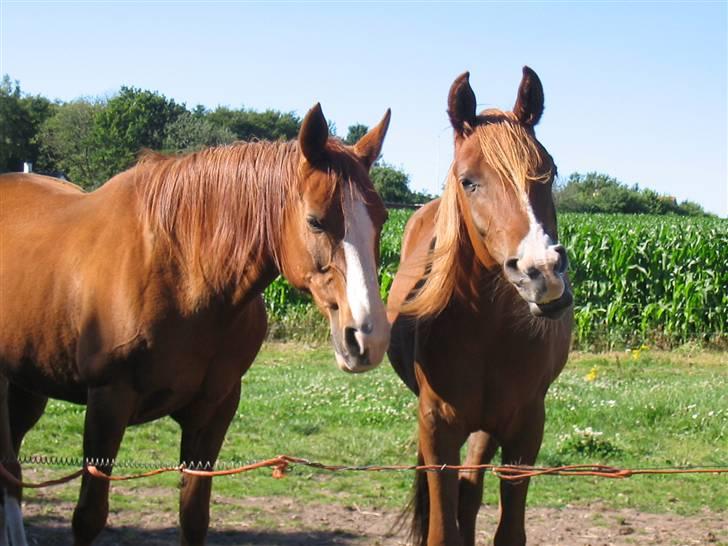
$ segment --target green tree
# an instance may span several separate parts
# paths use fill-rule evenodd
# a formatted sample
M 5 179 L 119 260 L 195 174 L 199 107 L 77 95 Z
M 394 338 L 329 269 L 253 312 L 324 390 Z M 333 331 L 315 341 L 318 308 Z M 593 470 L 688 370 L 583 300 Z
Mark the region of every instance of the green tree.
M 361 124 L 357 123 L 348 127 L 347 135 L 343 140 L 344 143 L 348 145 L 352 145 L 359 141 L 369 130 L 368 126 Z
M 190 152 L 206 147 L 228 144 L 236 140 L 236 136 L 229 128 L 217 126 L 200 114 L 197 108 L 193 113 L 186 112 L 180 116 L 166 127 L 166 133 L 163 144 L 163 150 L 171 152 Z
M 97 185 L 133 164 L 140 150 L 144 148 L 159 150 L 163 147 L 167 126 L 186 112 L 185 107 L 155 92 L 129 87 L 122 87 L 119 93 L 108 101 L 105 108 L 97 113 L 92 138 L 94 147 L 92 165 L 94 176 L 93 184 Z
M 53 113 L 55 106 L 52 102 L 41 96 L 23 95 L 18 82 L 12 82 L 8 75 L 4 75 L 0 85 L 0 151 L 0 171 L 20 171 L 25 161 L 37 163 L 39 155 L 39 148 L 36 136 L 43 122 Z
M 425 193 L 413 192 L 409 187 L 409 176 L 401 169 L 392 166 L 383 162 L 378 163 L 373 166 L 370 172 L 370 177 L 376 189 L 385 203 L 402 204 L 422 204 L 432 199 L 432 196 Z
M 93 181 L 100 179 L 96 174 L 94 163 L 95 144 L 93 138 L 96 117 L 105 105 L 99 100 L 78 99 L 60 105 L 54 115 L 45 121 L 38 136 L 43 164 L 39 166 L 39 170 L 60 171 L 72 181 L 86 188 L 93 187 Z
M 685 206 L 679 205 L 674 197 L 667 195 L 662 195 L 650 189 L 640 189 L 636 184 L 630 187 L 614 178 L 602 173 L 591 172 L 584 175 L 577 173 L 572 173 L 565 183 L 557 185 L 554 190 L 554 199 L 557 209 L 562 212 L 621 213 L 630 213 L 698 215 L 705 215 L 703 209 L 697 204 L 688 202 Z
M 681 211 L 686 215 L 699 216 L 708 214 L 705 211 L 702 206 L 695 202 L 688 200 L 684 200 L 678 205 Z
M 300 119 L 292 112 L 285 113 L 271 109 L 259 112 L 243 108 L 236 110 L 222 106 L 206 115 L 206 119 L 215 126 L 229 129 L 239 140 L 249 141 L 254 139 L 265 140 L 290 140 L 297 137 L 300 127 Z

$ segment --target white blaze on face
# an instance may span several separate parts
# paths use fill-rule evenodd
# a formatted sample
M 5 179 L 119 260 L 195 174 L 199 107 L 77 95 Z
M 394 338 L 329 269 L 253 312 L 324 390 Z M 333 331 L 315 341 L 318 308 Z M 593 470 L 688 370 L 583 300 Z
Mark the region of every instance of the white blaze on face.
M 346 287 L 348 303 L 356 329 L 355 337 L 362 353 L 367 351 L 372 365 L 378 364 L 382 359 L 388 343 L 389 328 L 384 307 L 379 291 L 374 251 L 376 232 L 366 207 L 360 196 L 353 194 L 349 188 L 345 193 L 344 202 L 345 230 L 343 245 L 346 267 Z
M 539 269 L 545 268 L 555 263 L 559 260 L 559 255 L 554 249 L 553 242 L 548 234 L 546 234 L 541 224 L 536 218 L 532 208 L 526 196 L 525 205 L 529 221 L 529 231 L 520 244 L 518 250 L 519 262 L 522 261 L 528 264 L 528 267 L 535 267 Z M 526 271 L 527 267 L 521 269 Z
M 529 221 L 529 231 L 519 245 L 516 266 L 518 273 L 523 276 L 521 280 L 517 282 L 517 289 L 523 298 L 534 304 L 544 304 L 558 299 L 563 295 L 566 286 L 560 261 L 564 251 L 562 245 L 556 245 L 548 234 L 544 231 L 543 227 L 536 217 L 530 204 L 526 198 L 524 203 Z

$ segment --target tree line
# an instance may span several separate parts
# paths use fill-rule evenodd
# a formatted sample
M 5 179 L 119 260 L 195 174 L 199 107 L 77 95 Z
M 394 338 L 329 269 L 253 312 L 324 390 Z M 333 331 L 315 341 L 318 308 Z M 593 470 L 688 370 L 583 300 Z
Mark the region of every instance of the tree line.
M 88 190 L 96 188 L 113 176 L 134 164 L 140 150 L 147 148 L 168 153 L 184 153 L 205 147 L 255 139 L 268 140 L 290 140 L 297 136 L 302 121 L 295 113 L 268 109 L 264 111 L 223 106 L 212 109 L 199 105 L 189 108 L 157 92 L 124 86 L 111 98 L 81 98 L 70 101 L 53 101 L 43 96 L 23 93 L 18 82 L 5 75 L 0 83 L 0 172 L 22 171 L 24 162 L 32 162 L 35 171 L 66 178 Z M 557 210 L 567 212 L 591 212 L 699 215 L 706 214 L 699 205 L 689 201 L 678 203 L 676 199 L 650 190 L 624 184 L 606 174 L 594 173 L 574 173 L 554 186 L 554 194 Z M 371 170 L 371 179 L 385 202 L 392 204 L 421 204 L 433 199 L 432 195 L 411 190 L 409 174 L 380 159 Z M 348 127 L 344 142 L 352 145 L 369 130 L 365 124 L 355 124 Z M 331 133 L 336 134 L 335 124 L 330 124 Z
M 124 86 L 111 98 L 81 98 L 66 102 L 50 100 L 42 96 L 23 93 L 19 84 L 5 75 L 0 84 L 0 133 L 3 139 L 0 154 L 0 172 L 22 171 L 24 162 L 32 162 L 36 172 L 64 177 L 88 190 L 96 188 L 114 175 L 133 165 L 140 150 L 147 148 L 167 153 L 185 153 L 206 147 L 256 139 L 273 141 L 295 139 L 300 128 L 301 120 L 295 113 L 270 109 L 263 111 L 225 106 L 209 109 L 201 105 L 189 108 L 157 92 Z M 409 187 L 409 176 L 402 170 L 379 160 L 372 170 L 371 178 L 385 201 L 405 204 L 426 203 L 432 196 L 412 191 Z M 368 131 L 368 126 L 356 124 L 349 127 L 344 142 L 351 145 Z M 335 134 L 335 124 L 330 124 L 330 130 Z
M 557 183 L 554 188 L 554 199 L 557 210 L 561 212 L 611 213 L 644 214 L 707 215 L 703 208 L 697 203 L 687 200 L 680 202 L 672 196 L 661 194 L 650 189 L 642 188 L 635 184 L 631 186 L 605 174 L 591 172 L 586 174 L 572 173 L 566 181 Z

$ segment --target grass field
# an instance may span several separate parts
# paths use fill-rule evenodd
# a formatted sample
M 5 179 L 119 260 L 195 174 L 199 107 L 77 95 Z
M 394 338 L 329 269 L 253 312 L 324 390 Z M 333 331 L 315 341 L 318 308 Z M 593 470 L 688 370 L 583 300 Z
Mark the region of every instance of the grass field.
M 628 468 L 685 465 L 728 466 L 728 354 L 684 349 L 668 353 L 643 349 L 629 352 L 598 354 L 575 353 L 548 395 L 546 435 L 538 464 L 601 462 Z M 368 374 L 350 377 L 334 368 L 330 348 L 268 343 L 243 382 L 243 397 L 219 459 L 227 464 L 262 459 L 285 453 L 328 463 L 357 464 L 409 464 L 415 461 L 415 401 L 387 364 Z M 581 506 L 596 502 L 611 508 L 636 508 L 643 511 L 693 514 L 705 508 L 715 511 L 728 511 L 728 475 L 639 477 L 623 480 L 542 477 L 532 480 L 530 506 Z M 215 479 L 214 494 L 226 497 L 285 497 L 305 501 L 365 507 L 397 508 L 406 505 L 412 480 L 412 473 L 329 473 L 296 466 L 284 480 L 273 480 L 268 469 L 240 476 Z M 81 456 L 83 408 L 52 400 L 42 421 L 27 437 L 21 454 L 67 457 Z M 180 433 L 175 423 L 168 419 L 128 430 L 118 461 L 176 463 Z M 136 493 L 152 491 L 151 509 L 176 511 L 178 476 L 172 474 L 113 486 L 112 506 L 116 509 L 136 509 L 151 498 Z M 496 478 L 486 479 L 486 503 L 496 503 Z M 64 500 L 76 499 L 76 487 L 57 491 Z M 44 476 L 62 474 L 68 468 L 37 469 Z M 39 493 L 27 491 L 28 500 Z M 124 467 L 119 474 L 134 472 Z

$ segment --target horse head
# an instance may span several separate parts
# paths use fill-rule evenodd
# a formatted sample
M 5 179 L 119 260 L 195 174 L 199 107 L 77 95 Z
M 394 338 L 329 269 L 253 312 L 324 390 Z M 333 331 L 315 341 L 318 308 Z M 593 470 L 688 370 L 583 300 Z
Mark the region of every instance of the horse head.
M 352 146 L 346 146 L 340 140 L 330 137 L 327 123 L 320 106 L 316 105 L 305 116 L 299 134 L 300 161 L 298 167 L 298 195 L 287 211 L 282 228 L 281 271 L 291 284 L 311 294 L 316 304 L 329 321 L 338 366 L 346 372 L 362 372 L 376 367 L 382 360 L 389 341 L 389 327 L 378 287 L 377 269 L 380 232 L 387 216 L 386 210 L 369 177 L 369 169 L 379 156 L 390 118 L 388 110 L 381 122 Z
M 558 243 L 556 214 L 552 196 L 552 186 L 556 171 L 552 158 L 536 138 L 534 128 L 541 118 L 544 106 L 543 87 L 536 73 L 525 66 L 513 112 L 490 109 L 476 115 L 476 100 L 467 72 L 458 77 L 451 87 L 448 100 L 448 112 L 454 131 L 454 161 L 448 186 L 443 197 L 443 204 L 447 209 L 447 200 L 457 207 L 467 227 L 467 233 L 477 257 L 487 268 L 500 267 L 505 278 L 527 303 L 532 315 L 556 319 L 572 304 L 573 298 L 565 275 L 568 262 L 565 248 Z

